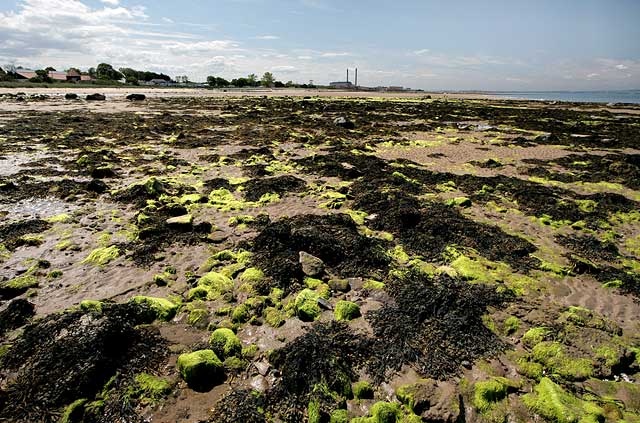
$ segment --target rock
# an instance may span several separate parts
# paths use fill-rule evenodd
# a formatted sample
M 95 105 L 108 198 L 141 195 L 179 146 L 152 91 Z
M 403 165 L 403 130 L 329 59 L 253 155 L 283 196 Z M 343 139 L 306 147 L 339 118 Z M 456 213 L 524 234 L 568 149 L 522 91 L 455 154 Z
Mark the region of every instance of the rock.
M 69 93 L 65 94 L 65 99 L 68 100 L 74 100 L 78 99 L 78 95 L 74 93 Z
M 86 96 L 86 100 L 89 101 L 102 101 L 106 100 L 106 96 L 102 95 L 104 94 L 94 93 L 96 94 L 91 94 Z
M 100 194 L 105 192 L 106 190 L 107 192 L 108 187 L 105 182 L 102 181 L 98 179 L 92 179 L 87 185 L 87 190 Z
M 217 231 L 210 233 L 207 237 L 207 238 L 210 242 L 217 243 L 221 243 L 225 241 L 229 238 L 229 235 L 222 231 Z
M 267 375 L 270 369 L 270 364 L 264 361 L 259 361 L 254 364 L 255 367 L 257 371 L 260 375 L 265 376 Z
M 317 300 L 318 305 L 322 308 L 328 310 L 334 309 L 333 308 L 330 302 L 325 299 L 321 297 L 320 296 Z
M 360 307 L 356 304 L 350 301 L 341 301 L 343 300 L 337 302 L 335 309 L 334 315 L 336 320 L 341 321 L 341 320 L 348 321 L 352 320 L 361 316 Z
M 333 279 L 328 282 L 329 286 L 332 290 L 342 292 L 347 292 L 351 289 L 349 281 L 346 279 Z
M 299 262 L 302 266 L 303 273 L 308 276 L 314 277 L 320 275 L 324 270 L 324 264 L 321 259 L 301 250 L 299 253 Z
M 338 117 L 333 120 L 333 123 L 337 126 L 347 129 L 353 129 L 355 128 L 355 124 L 351 121 L 347 119 L 344 117 Z
M 170 218 L 166 220 L 167 225 L 172 226 L 191 226 L 193 223 L 193 217 L 191 214 L 189 214 L 184 215 Z
M 262 376 L 255 376 L 251 381 L 250 386 L 255 390 L 259 392 L 266 392 L 270 387 L 269 381 L 264 377 Z
M 462 408 L 460 395 L 457 388 L 453 383 L 447 382 L 442 382 L 431 379 L 425 379 L 417 383 L 403 386 L 396 391 L 396 395 L 398 399 L 416 414 L 422 417 L 423 421 L 450 423 L 457 422 L 461 415 Z
M 240 355 L 242 349 L 242 345 L 238 337 L 231 329 L 225 328 L 217 328 L 212 334 L 210 338 L 209 343 L 216 355 L 223 359 Z
M 131 302 L 148 306 L 158 320 L 169 321 L 174 317 L 179 307 L 180 306 L 164 298 L 144 296 L 136 296 L 131 299 Z
M 31 303 L 24 299 L 15 299 L 9 303 L 9 304 L 4 310 L 0 311 L 0 336 L 6 332 L 20 327 L 27 323 L 27 322 L 35 313 L 35 306 Z
M 93 169 L 90 174 L 92 178 L 98 179 L 107 178 L 111 178 L 115 176 L 117 176 L 116 175 L 113 169 L 109 166 L 102 166 Z
M 134 93 L 126 96 L 126 99 L 132 101 L 142 101 L 146 99 L 146 96 L 143 94 L 138 94 Z
M 206 392 L 224 380 L 224 371 L 222 363 L 213 350 L 208 349 L 206 350 L 201 350 L 190 353 L 181 354 L 178 358 L 177 365 L 179 372 L 190 388 L 199 392 Z

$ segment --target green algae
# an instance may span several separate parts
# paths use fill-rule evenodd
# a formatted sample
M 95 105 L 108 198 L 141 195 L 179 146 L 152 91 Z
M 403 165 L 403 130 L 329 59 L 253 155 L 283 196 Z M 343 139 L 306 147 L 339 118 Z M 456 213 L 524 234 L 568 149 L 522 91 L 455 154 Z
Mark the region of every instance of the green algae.
M 306 288 L 299 292 L 294 301 L 294 307 L 296 315 L 303 321 L 315 321 L 319 316 L 321 311 L 318 304 L 319 294 L 311 289 Z
M 213 350 L 201 350 L 190 353 L 181 354 L 177 360 L 177 364 L 178 370 L 183 378 L 189 386 L 196 390 L 204 390 L 211 385 L 223 377 L 224 373 L 223 364 Z
M 140 304 L 144 304 L 150 307 L 151 310 L 155 313 L 156 319 L 160 320 L 167 321 L 171 320 L 175 315 L 179 307 L 179 305 L 172 302 L 165 298 L 142 296 L 136 296 L 131 299 L 131 301 Z
M 368 381 L 359 381 L 354 383 L 352 387 L 353 396 L 357 399 L 373 399 L 374 391 L 371 385 Z
M 603 411 L 597 404 L 584 401 L 567 392 L 560 386 L 547 377 L 543 377 L 538 385 L 534 386 L 534 393 L 526 394 L 521 399 L 529 409 L 550 421 L 558 423 L 582 423 L 603 421 L 604 418 Z
M 119 248 L 114 245 L 107 247 L 101 247 L 93 250 L 81 263 L 84 264 L 91 264 L 102 267 L 106 265 L 119 257 L 121 253 Z
M 335 319 L 339 321 L 349 321 L 357 318 L 361 316 L 360 311 L 360 307 L 356 304 L 350 301 L 341 300 L 336 303 L 334 313 Z
M 237 336 L 233 331 L 227 328 L 219 328 L 214 330 L 209 340 L 209 343 L 216 355 L 222 359 L 234 356 L 238 356 L 242 350 L 242 345 L 239 338 Z

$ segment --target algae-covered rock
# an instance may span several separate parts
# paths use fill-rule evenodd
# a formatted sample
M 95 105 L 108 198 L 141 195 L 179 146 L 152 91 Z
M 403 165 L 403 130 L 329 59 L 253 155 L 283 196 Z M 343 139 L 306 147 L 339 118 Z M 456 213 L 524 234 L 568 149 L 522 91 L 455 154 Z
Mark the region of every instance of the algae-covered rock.
M 371 384 L 367 381 L 360 381 L 353 384 L 352 389 L 353 394 L 354 398 L 359 399 L 373 399 L 374 392 Z
M 93 264 L 99 266 L 104 266 L 119 257 L 121 253 L 119 248 L 114 245 L 107 247 L 101 247 L 94 250 L 80 263 L 85 264 Z
M 242 350 L 242 345 L 238 337 L 231 329 L 223 328 L 217 328 L 212 334 L 209 340 L 209 342 L 213 350 L 222 360 L 232 356 L 236 356 L 240 354 Z
M 331 279 L 328 283 L 329 286 L 332 290 L 342 292 L 347 292 L 351 289 L 350 285 L 349 280 L 345 279 Z
M 224 380 L 224 369 L 222 363 L 213 350 L 206 349 L 183 354 L 178 357 L 177 364 L 178 369 L 181 375 L 191 389 L 202 392 L 207 391 Z
M 209 272 L 204 275 L 198 280 L 198 286 L 202 286 L 207 287 L 211 289 L 218 294 L 222 294 L 231 291 L 233 288 L 233 281 L 229 278 L 220 273 L 216 272 Z
M 274 307 L 267 307 L 264 312 L 264 316 L 265 322 L 274 328 L 277 328 L 281 326 L 286 322 L 286 318 L 283 312 Z
M 360 307 L 356 304 L 350 301 L 341 300 L 336 303 L 334 314 L 336 320 L 345 320 L 347 321 L 352 320 L 361 316 Z
M 330 416 L 329 423 L 349 423 L 348 412 L 347 410 L 343 409 L 337 409 L 332 412 Z
M 399 404 L 395 403 L 385 402 L 377 402 L 372 406 L 370 410 L 370 414 L 372 418 L 372 423 L 395 423 L 401 421 L 403 413 L 400 408 Z
M 474 390 L 473 403 L 476 409 L 482 413 L 484 413 L 490 410 L 500 401 L 506 398 L 508 385 L 503 382 L 502 378 L 494 378 L 487 381 L 479 381 L 474 386 Z
M 319 317 L 321 311 L 318 302 L 319 297 L 318 293 L 309 289 L 304 289 L 297 295 L 294 303 L 297 316 L 304 321 L 313 321 Z
M 595 422 L 604 421 L 603 411 L 597 404 L 581 400 L 568 392 L 548 378 L 543 377 L 538 385 L 534 387 L 534 393 L 524 395 L 522 399 L 526 406 L 547 420 L 559 423 Z
M 246 283 L 257 283 L 263 280 L 265 276 L 263 272 L 256 268 L 252 267 L 246 269 L 239 277 L 239 281 Z
M 59 423 L 78 423 L 82 422 L 85 411 L 85 404 L 87 403 L 87 399 L 78 399 L 68 406 L 66 407 L 64 412 L 59 421 Z
M 101 301 L 93 300 L 84 300 L 80 302 L 80 309 L 84 311 L 94 311 L 99 313 L 102 312 L 102 303 Z
M 136 296 L 131 299 L 131 301 L 140 304 L 145 304 L 149 306 L 151 310 L 155 313 L 156 319 L 160 320 L 167 321 L 171 320 L 175 315 L 179 307 L 180 306 L 164 298 L 141 296 Z

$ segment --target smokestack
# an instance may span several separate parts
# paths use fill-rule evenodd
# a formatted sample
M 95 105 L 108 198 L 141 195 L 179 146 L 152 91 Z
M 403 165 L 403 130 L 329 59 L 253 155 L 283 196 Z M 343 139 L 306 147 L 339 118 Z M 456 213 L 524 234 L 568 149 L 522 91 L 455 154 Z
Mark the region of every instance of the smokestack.
M 359 69 L 355 68 L 355 85 L 356 89 L 358 85 L 358 70 Z
M 346 81 L 349 82 L 349 70 L 347 67 L 347 77 Z

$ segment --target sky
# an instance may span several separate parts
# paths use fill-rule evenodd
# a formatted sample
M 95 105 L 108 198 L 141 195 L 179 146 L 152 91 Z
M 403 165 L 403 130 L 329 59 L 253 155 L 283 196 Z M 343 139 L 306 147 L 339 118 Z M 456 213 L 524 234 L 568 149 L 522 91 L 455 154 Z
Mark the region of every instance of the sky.
M 122 67 L 188 76 L 193 81 L 204 81 L 208 75 L 222 76 L 226 79 L 271 71 L 278 80 L 321 84 L 345 80 L 347 68 L 359 70 L 359 84 L 367 86 L 394 85 L 431 90 L 581 90 L 640 89 L 640 0 L 395 0 L 107 0 L 0 0 L 0 66 L 11 64 L 37 69 L 52 66 L 59 70 L 75 67 L 86 69 L 103 62 Z

